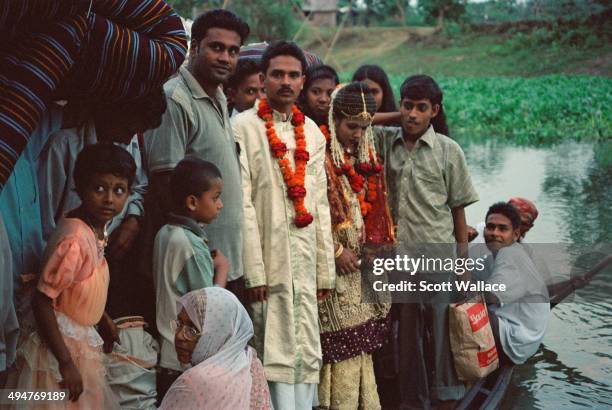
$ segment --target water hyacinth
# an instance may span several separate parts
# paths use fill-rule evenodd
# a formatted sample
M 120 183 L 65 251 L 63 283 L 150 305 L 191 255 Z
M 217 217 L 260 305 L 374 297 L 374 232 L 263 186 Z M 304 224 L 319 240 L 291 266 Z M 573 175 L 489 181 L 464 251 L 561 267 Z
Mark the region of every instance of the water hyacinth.
M 612 139 L 612 80 L 605 77 L 553 75 L 540 77 L 475 77 L 436 77 L 444 93 L 444 103 L 450 130 L 454 137 L 469 138 L 503 138 L 516 143 L 552 143 L 565 139 L 588 140 Z M 404 77 L 396 75 L 390 75 L 394 90 L 398 90 Z

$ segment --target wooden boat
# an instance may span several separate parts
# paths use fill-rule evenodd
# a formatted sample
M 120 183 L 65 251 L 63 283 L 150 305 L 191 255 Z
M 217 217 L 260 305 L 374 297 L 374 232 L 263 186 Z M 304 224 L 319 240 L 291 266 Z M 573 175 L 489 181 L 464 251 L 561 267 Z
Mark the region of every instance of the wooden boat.
M 456 410 L 497 409 L 502 401 L 509 386 L 514 368 L 514 366 L 502 366 L 488 376 L 475 383 L 457 406 Z
M 475 383 L 457 406 L 456 410 L 494 410 L 498 408 L 502 401 L 510 384 L 513 371 L 515 366 L 503 366 L 488 376 L 480 380 Z M 583 275 L 548 287 L 550 299 L 551 308 L 553 308 L 568 296 L 577 290 L 587 285 L 594 276 L 612 262 L 612 255 L 609 255 L 600 262 L 589 271 Z

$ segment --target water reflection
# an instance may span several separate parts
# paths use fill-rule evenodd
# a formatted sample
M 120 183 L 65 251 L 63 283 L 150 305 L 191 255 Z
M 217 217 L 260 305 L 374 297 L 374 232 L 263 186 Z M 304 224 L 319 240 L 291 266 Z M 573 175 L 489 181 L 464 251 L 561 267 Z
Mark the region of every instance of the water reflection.
M 541 213 L 527 238 L 530 243 L 553 243 L 606 244 L 599 248 L 609 251 L 612 240 L 612 212 L 612 140 L 592 143 L 564 142 L 554 146 L 515 146 L 493 139 L 483 142 L 458 141 L 464 149 L 474 184 L 480 196 L 480 201 L 466 209 L 467 222 L 473 226 L 483 220 L 487 209 L 493 203 L 516 195 L 534 200 Z M 545 409 L 612 408 L 612 324 L 610 320 L 612 293 L 612 267 L 597 275 L 590 286 L 578 292 L 574 303 L 564 303 L 555 308 L 542 349 L 529 362 L 515 369 L 512 385 L 501 408 L 541 408 Z M 589 269 L 600 256 L 587 256 L 578 260 L 574 269 L 579 271 Z M 590 303 L 586 301 L 602 301 L 597 303 Z M 594 254 L 598 253 L 595 245 Z
M 609 228 L 612 222 L 612 215 L 609 210 L 612 202 L 612 142 L 604 141 L 596 144 L 590 144 L 568 143 L 557 146 L 554 150 L 556 155 L 546 155 L 546 174 L 542 189 L 546 202 L 558 204 L 556 208 L 562 210 L 563 218 L 561 222 L 565 228 L 561 240 L 578 243 L 591 243 L 612 242 L 612 232 Z

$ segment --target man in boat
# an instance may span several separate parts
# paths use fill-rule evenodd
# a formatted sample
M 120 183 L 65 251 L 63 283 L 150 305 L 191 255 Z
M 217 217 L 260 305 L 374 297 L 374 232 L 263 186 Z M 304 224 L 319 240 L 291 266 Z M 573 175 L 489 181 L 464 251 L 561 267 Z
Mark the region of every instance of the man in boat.
M 534 203 L 528 199 L 520 197 L 512 197 L 508 202 L 509 204 L 514 206 L 518 211 L 520 216 L 520 236 L 518 242 L 524 243 L 525 242 L 524 238 L 531 228 L 533 228 L 535 220 L 538 218 L 539 213 Z M 484 234 L 485 222 L 480 222 L 475 228 L 468 225 L 468 235 L 470 243 L 485 243 Z
M 509 203 L 500 202 L 491 206 L 486 214 L 484 233 L 485 242 L 492 255 L 487 258 L 486 268 L 481 278 L 492 284 L 506 284 L 506 291 L 485 293 L 489 306 L 490 320 L 501 364 L 522 364 L 537 351 L 546 331 L 550 315 L 549 295 L 544 281 L 530 256 L 519 242 L 521 234 L 521 217 L 517 208 Z

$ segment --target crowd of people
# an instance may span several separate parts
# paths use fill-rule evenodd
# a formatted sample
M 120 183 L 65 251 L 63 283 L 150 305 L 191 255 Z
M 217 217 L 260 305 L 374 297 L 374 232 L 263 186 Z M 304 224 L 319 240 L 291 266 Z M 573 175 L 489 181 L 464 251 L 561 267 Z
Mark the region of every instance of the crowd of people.
M 0 72 L 0 84 L 13 87 L 1 93 L 0 132 L 1 144 L 5 185 L 0 197 L 0 274 L 1 278 L 0 385 L 12 390 L 67 390 L 70 408 L 158 407 L 166 409 L 300 409 L 450 408 L 466 394 L 466 382 L 457 378 L 449 341 L 448 308 L 452 296 L 441 293 L 419 303 L 390 305 L 388 298 L 364 304 L 361 265 L 371 249 L 390 251 L 399 243 L 456 243 L 458 256 L 467 257 L 468 239 L 483 238 L 493 255 L 488 280 L 521 282 L 521 275 L 539 276 L 520 242 L 538 215 L 533 204 L 520 198 L 491 206 L 479 231 L 467 226 L 464 208 L 478 200 L 461 146 L 449 137 L 441 89 L 431 76 L 408 76 L 400 88 L 399 109 L 385 71 L 376 65 L 360 66 L 348 84 L 341 84 L 335 70 L 291 42 L 281 40 L 261 48 L 259 53 L 244 52 L 250 29 L 240 17 L 227 10 L 209 10 L 193 22 L 187 62 L 181 66 L 187 45 L 174 13 L 163 1 L 85 2 L 58 2 L 54 8 L 32 1 L 11 2 L 0 14 L 0 22 L 11 20 L 14 36 L 23 35 L 29 24 L 40 20 L 39 34 L 0 53 L 11 73 Z M 492 327 L 502 364 L 520 364 L 536 352 L 546 328 L 549 304 L 508 304 L 491 294 Z M 141 389 L 134 379 L 109 381 L 108 362 L 120 357 L 137 364 L 154 388 Z M 55 52 L 71 62 L 60 74 L 48 69 Z M 141 343 L 127 343 L 126 329 L 146 331 Z M 385 364 L 384 351 L 395 345 L 391 367 Z M 157 352 L 149 363 L 138 353 L 148 349 Z M 385 383 L 400 386 L 390 397 L 385 396 Z M 522 259 L 521 270 L 511 269 L 508 259 Z M 125 404 L 137 394 L 154 401 L 138 400 L 135 406 Z M 51 78 L 36 82 L 22 72 Z M 537 291 L 546 302 L 544 283 Z M 72 33 L 70 49 L 65 32 Z

